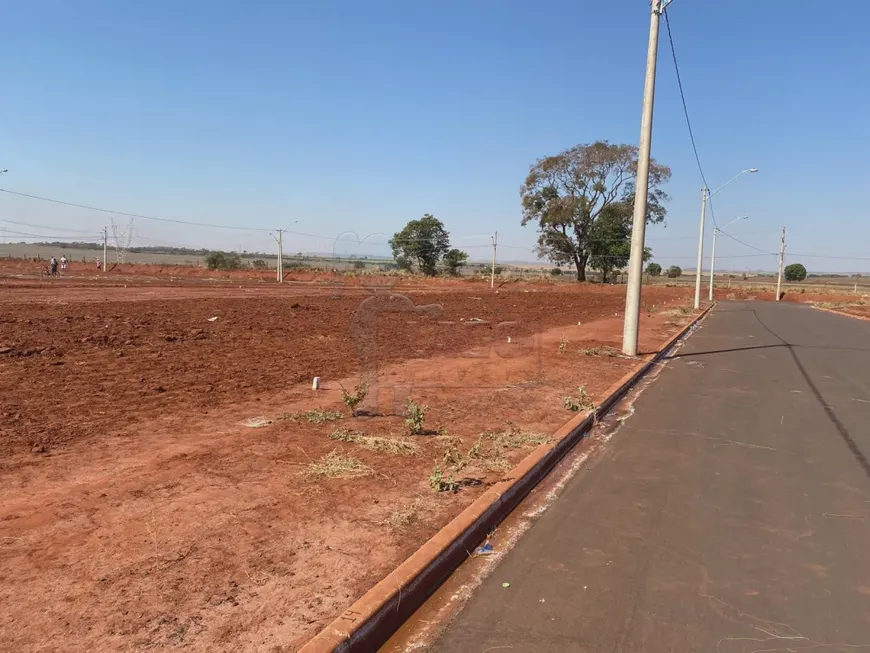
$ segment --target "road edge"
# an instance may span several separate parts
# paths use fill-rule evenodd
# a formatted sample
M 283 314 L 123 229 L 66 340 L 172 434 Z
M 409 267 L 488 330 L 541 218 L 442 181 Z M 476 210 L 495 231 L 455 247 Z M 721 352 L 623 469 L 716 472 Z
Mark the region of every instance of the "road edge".
M 851 314 L 836 310 L 837 309 L 832 309 L 815 305 L 812 307 L 817 310 L 826 312 L 837 315 L 851 318 L 866 321 L 870 321 L 870 317 L 863 316 Z
M 602 403 L 592 411 L 579 414 L 556 431 L 553 443 L 537 447 L 500 481 L 492 486 L 331 623 L 300 648 L 298 653 L 317 653 L 377 650 L 429 597 L 469 555 L 491 530 L 516 508 L 522 500 L 589 431 L 591 427 L 633 388 L 677 343 L 688 335 L 716 304 L 712 303 L 673 336 L 664 342 L 656 353 L 645 356 L 640 363 L 609 388 Z

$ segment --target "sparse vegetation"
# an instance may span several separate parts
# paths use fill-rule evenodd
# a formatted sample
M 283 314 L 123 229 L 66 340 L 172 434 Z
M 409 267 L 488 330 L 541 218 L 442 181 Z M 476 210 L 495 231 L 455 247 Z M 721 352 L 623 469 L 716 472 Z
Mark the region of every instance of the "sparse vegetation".
M 407 404 L 407 416 L 405 423 L 408 430 L 411 435 L 420 435 L 424 433 L 425 429 L 425 416 L 429 409 L 428 406 L 417 404 L 413 399 L 409 398 Z
M 260 259 L 256 259 L 251 262 L 251 268 L 258 270 L 264 270 L 268 268 L 268 265 L 265 260 Z
M 312 409 L 307 411 L 302 412 L 286 413 L 279 416 L 278 419 L 297 421 L 305 421 L 316 424 L 321 424 L 342 419 L 345 416 L 341 412 L 318 409 Z
M 404 439 L 367 435 L 362 431 L 354 431 L 346 429 L 337 429 L 329 435 L 330 439 L 351 443 L 376 452 L 394 455 L 414 456 L 420 454 L 420 447 L 417 443 Z
M 591 348 L 585 348 L 580 350 L 580 353 L 587 356 L 597 356 L 601 355 L 609 357 L 614 357 L 618 355 L 618 351 L 611 347 L 595 347 Z
M 569 395 L 564 397 L 563 403 L 565 408 L 573 412 L 585 411 L 594 409 L 594 404 L 590 396 L 586 392 L 584 387 L 580 386 L 578 389 L 578 394 L 576 398 Z
M 396 531 L 402 531 L 406 529 L 419 519 L 419 515 L 428 508 L 428 503 L 423 497 L 418 496 L 411 501 L 396 508 L 381 524 L 386 525 Z
M 567 349 L 569 342 L 564 336 L 560 339 L 559 348 L 559 352 L 560 354 L 564 354 L 567 350 Z
M 338 450 L 334 450 L 315 461 L 311 462 L 304 473 L 307 478 L 356 478 L 370 475 L 375 472 L 371 467 L 352 457 L 342 454 Z
M 457 492 L 461 485 L 455 480 L 452 474 L 447 477 L 445 477 L 440 466 L 436 465 L 428 480 L 430 487 L 437 492 Z
M 486 432 L 483 436 L 493 442 L 496 447 L 503 449 L 533 448 L 543 444 L 547 444 L 552 441 L 552 436 L 549 435 L 523 431 L 512 427 L 506 430 Z
M 356 407 L 367 397 L 369 390 L 369 385 L 367 381 L 363 379 L 360 379 L 354 388 L 352 392 L 349 392 L 340 384 L 343 401 L 350 411 L 352 416 L 356 417 Z

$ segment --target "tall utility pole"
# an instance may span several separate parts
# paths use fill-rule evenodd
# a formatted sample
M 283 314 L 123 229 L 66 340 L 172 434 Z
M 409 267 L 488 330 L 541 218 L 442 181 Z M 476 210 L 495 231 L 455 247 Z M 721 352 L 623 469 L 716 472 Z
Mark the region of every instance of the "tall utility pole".
M 491 272 L 491 289 L 494 288 L 495 272 L 496 261 L 497 241 L 497 230 L 492 238 L 493 250 Z
M 638 163 L 627 290 L 623 340 L 623 354 L 634 357 L 637 352 L 641 297 L 642 269 L 646 222 L 653 119 L 659 30 L 661 15 L 671 0 L 652 0 L 648 51 Z
M 102 267 L 103 269 L 103 273 L 107 273 L 107 252 L 108 232 L 108 228 L 104 226 L 103 231 L 103 263 Z
M 283 230 L 279 229 L 277 241 L 278 245 L 277 272 L 277 283 L 283 283 L 283 277 L 284 279 L 283 270 Z
M 698 249 L 694 301 L 694 307 L 697 311 L 700 307 L 700 299 L 702 275 L 703 257 L 703 245 L 705 229 L 706 212 L 707 202 L 710 192 L 705 186 L 702 190 L 702 204 L 699 241 Z
M 776 301 L 780 301 L 783 275 L 784 260 L 785 248 L 786 228 L 784 225 L 782 228 L 781 245 L 779 257 L 779 265 L 776 295 Z
M 724 231 L 714 226 L 713 234 L 713 238 L 711 254 L 709 287 L 709 294 L 708 298 L 711 303 L 714 299 L 715 271 L 715 259 L 717 236 Z M 725 230 L 738 221 L 748 219 L 748 216 L 739 216 L 726 225 Z M 730 287 L 730 276 L 729 278 L 729 289 Z

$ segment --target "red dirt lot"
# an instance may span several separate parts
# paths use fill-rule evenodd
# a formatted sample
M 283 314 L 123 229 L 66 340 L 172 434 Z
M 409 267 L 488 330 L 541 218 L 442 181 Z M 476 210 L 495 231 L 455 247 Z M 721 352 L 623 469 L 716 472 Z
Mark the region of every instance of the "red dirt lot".
M 503 287 L 497 295 L 479 283 L 445 284 L 391 295 L 353 288 L 257 285 L 194 287 L 161 283 L 113 287 L 43 280 L 0 283 L 0 579 L 0 651 L 134 651 L 148 648 L 200 651 L 292 651 L 383 577 L 528 452 L 533 444 L 480 436 L 511 425 L 517 432 L 552 433 L 571 416 L 563 401 L 583 387 L 593 400 L 636 363 L 606 348 L 619 346 L 624 287 L 575 285 Z M 645 288 L 641 347 L 649 352 L 687 320 L 687 288 Z M 336 429 L 362 432 L 411 446 L 410 455 L 373 450 L 360 442 L 330 439 Z M 325 479 L 310 467 L 331 453 L 355 459 L 363 476 Z M 358 417 L 352 417 L 342 403 L 339 383 L 350 389 L 365 370 L 373 385 Z M 408 436 L 403 418 L 407 398 L 428 406 L 425 435 Z M 313 408 L 344 412 L 343 419 L 322 425 L 287 418 L 288 414 Z M 428 480 L 436 465 L 460 486 L 457 492 L 434 492 Z M 271 421 L 263 428 L 248 428 L 240 422 L 260 415 Z M 457 455 L 467 459 L 453 477 L 448 468 Z M 314 375 L 324 379 L 319 393 L 309 388 Z

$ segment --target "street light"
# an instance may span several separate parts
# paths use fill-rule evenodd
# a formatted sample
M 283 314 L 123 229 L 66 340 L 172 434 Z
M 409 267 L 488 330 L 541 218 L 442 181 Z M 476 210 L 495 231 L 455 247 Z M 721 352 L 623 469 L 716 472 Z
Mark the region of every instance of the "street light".
M 714 295 L 714 278 L 716 241 L 718 233 L 729 227 L 737 221 L 748 219 L 749 216 L 739 216 L 730 222 L 722 229 L 715 227 L 713 233 L 713 239 L 711 257 L 710 279 L 709 286 L 709 301 L 712 302 Z
M 759 168 L 750 168 L 742 171 L 736 175 L 725 184 L 712 193 L 708 188 L 702 188 L 702 207 L 696 273 L 694 304 L 696 310 L 700 308 L 701 277 L 703 262 L 703 245 L 705 229 L 706 211 L 707 203 L 708 199 L 717 194 L 741 176 L 747 173 L 757 173 Z

